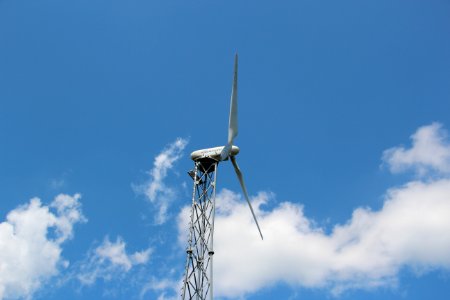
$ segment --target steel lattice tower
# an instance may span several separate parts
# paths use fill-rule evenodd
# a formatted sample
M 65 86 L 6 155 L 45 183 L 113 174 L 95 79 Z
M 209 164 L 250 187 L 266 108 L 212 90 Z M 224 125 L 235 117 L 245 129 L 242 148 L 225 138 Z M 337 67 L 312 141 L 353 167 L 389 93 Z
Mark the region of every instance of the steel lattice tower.
M 215 204 L 216 181 L 218 161 L 206 158 L 200 161 L 195 161 L 195 169 L 189 173 L 194 180 L 192 203 L 190 219 L 190 225 L 186 264 L 182 293 L 182 299 L 199 300 L 213 299 L 213 254 L 214 256 L 213 243 Z

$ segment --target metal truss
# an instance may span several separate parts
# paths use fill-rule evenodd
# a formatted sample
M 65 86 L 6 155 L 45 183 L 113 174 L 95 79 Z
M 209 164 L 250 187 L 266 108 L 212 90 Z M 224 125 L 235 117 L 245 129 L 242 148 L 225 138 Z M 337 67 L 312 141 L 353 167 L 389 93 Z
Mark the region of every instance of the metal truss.
M 182 299 L 199 300 L 213 299 L 213 257 L 214 253 L 213 246 L 214 219 L 215 213 L 216 174 L 218 162 L 211 159 L 204 159 L 195 163 L 195 168 L 190 174 L 194 181 L 188 245 L 186 250 L 187 255 L 184 279 L 182 291 Z

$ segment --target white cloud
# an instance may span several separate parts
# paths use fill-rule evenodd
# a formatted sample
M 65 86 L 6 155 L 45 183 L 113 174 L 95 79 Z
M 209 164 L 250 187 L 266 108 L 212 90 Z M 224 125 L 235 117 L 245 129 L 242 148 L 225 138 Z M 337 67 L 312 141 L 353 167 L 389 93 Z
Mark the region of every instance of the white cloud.
M 180 297 L 178 293 L 181 289 L 182 285 L 182 280 L 174 280 L 166 278 L 160 278 L 152 277 L 148 283 L 144 287 L 141 292 L 141 298 L 144 298 L 145 294 L 150 290 L 159 293 L 157 300 L 174 300 Z
M 165 184 L 164 180 L 167 176 L 169 170 L 173 168 L 175 162 L 181 158 L 182 153 L 188 142 L 187 140 L 181 138 L 177 138 L 176 141 L 168 145 L 160 154 L 155 157 L 153 167 L 149 172 L 150 179 L 146 184 L 134 186 L 133 187 L 136 192 L 145 194 L 148 200 L 157 207 L 158 212 L 155 217 L 155 224 L 163 224 L 167 219 L 167 215 L 169 206 L 176 196 L 176 190 Z
M 393 173 L 396 173 L 411 169 L 415 170 L 419 175 L 424 175 L 430 171 L 436 171 L 440 173 L 450 173 L 450 145 L 447 132 L 443 129 L 441 123 L 431 123 L 433 124 L 421 127 L 411 136 L 412 142 L 412 147 L 408 149 L 401 147 L 395 147 L 384 151 L 383 159 Z
M 120 278 L 131 270 L 134 266 L 146 264 L 148 261 L 152 252 L 152 248 L 148 248 L 142 251 L 138 251 L 132 254 L 127 254 L 126 249 L 126 244 L 121 237 L 117 237 L 116 242 L 111 242 L 108 237 L 105 237 L 101 245 L 100 245 L 90 252 L 84 261 L 80 262 L 76 268 L 76 278 L 84 285 L 93 285 L 99 278 L 105 281 L 109 281 L 115 278 Z
M 189 230 L 188 232 L 190 220 L 191 207 L 189 206 L 185 206 L 178 215 L 177 220 L 177 226 L 179 234 L 178 235 L 178 243 L 184 246 L 185 248 L 188 242 L 188 238 Z
M 335 226 L 330 234 L 326 234 L 324 229 L 315 226 L 313 221 L 305 216 L 301 205 L 285 202 L 279 204 L 272 211 L 264 211 L 261 207 L 270 200 L 272 194 L 260 193 L 252 200 L 264 234 L 264 241 L 261 241 L 254 222 L 246 204 L 239 195 L 227 190 L 222 190 L 217 196 L 217 212 L 215 222 L 215 294 L 220 297 L 238 298 L 261 289 L 282 282 L 301 287 L 327 288 L 336 294 L 348 289 L 361 288 L 368 289 L 380 286 L 396 285 L 399 271 L 406 267 L 421 272 L 437 268 L 449 270 L 450 266 L 450 180 L 444 179 L 428 183 L 412 182 L 402 187 L 388 190 L 384 205 L 379 211 L 373 211 L 368 208 L 357 208 L 348 223 Z M 187 230 L 181 223 L 187 216 L 180 216 L 188 212 L 184 208 L 179 217 L 181 242 Z
M 0 299 L 7 298 L 29 298 L 48 280 L 59 273 L 60 269 L 67 266 L 68 262 L 63 260 L 61 255 L 63 242 L 72 237 L 74 224 L 86 221 L 81 212 L 80 195 L 71 196 L 59 194 L 49 206 L 43 205 L 38 197 L 31 199 L 29 203 L 19 207 L 9 212 L 4 222 L 0 223 Z

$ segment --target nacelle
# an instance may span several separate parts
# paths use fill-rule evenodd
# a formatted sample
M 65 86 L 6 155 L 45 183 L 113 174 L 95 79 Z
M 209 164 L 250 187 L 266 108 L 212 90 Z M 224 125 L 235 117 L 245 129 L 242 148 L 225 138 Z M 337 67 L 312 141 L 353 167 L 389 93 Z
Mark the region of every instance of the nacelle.
M 213 159 L 217 161 L 220 161 L 220 155 L 224 147 L 225 146 L 219 146 L 221 147 L 216 147 L 212 148 L 197 150 L 191 153 L 191 158 L 193 161 L 197 161 L 201 159 L 208 158 Z M 234 156 L 238 154 L 240 150 L 239 147 L 233 145 L 230 152 L 230 156 Z

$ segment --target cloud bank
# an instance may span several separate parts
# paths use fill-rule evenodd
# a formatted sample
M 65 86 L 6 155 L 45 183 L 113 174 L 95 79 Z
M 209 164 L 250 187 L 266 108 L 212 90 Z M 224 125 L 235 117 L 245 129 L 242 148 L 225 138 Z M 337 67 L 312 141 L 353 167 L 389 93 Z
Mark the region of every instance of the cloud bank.
M 37 290 L 52 277 L 58 274 L 61 269 L 68 266 L 68 262 L 62 258 L 62 244 L 73 236 L 73 226 L 77 223 L 87 221 L 82 214 L 79 200 L 81 196 L 77 194 L 72 196 L 59 194 L 49 206 L 42 204 L 40 199 L 34 198 L 28 203 L 9 212 L 4 222 L 0 223 L 0 299 L 7 298 L 13 299 L 18 298 L 30 298 L 33 294 Z
M 297 286 L 330 288 L 334 294 L 350 288 L 370 288 L 395 284 L 400 270 L 406 266 L 421 271 L 439 268 L 448 269 L 450 265 L 450 180 L 440 180 L 429 184 L 418 182 L 412 182 L 400 188 L 389 190 L 383 208 L 377 212 L 364 207 L 354 210 L 352 217 L 346 224 L 336 225 L 330 234 L 326 234 L 324 230 L 314 226 L 314 222 L 304 215 L 302 206 L 288 202 L 280 203 L 273 211 L 265 211 L 260 208 L 271 198 L 267 193 L 261 193 L 253 199 L 265 237 L 264 241 L 260 240 L 247 207 L 239 195 L 224 189 L 217 197 L 218 210 L 216 219 L 215 262 L 216 293 L 220 296 L 236 297 L 253 292 L 281 281 Z
M 133 189 L 138 193 L 144 194 L 149 201 L 158 209 L 155 217 L 155 224 L 163 224 L 167 219 L 167 215 L 169 206 L 176 196 L 176 190 L 164 183 L 164 181 L 169 171 L 174 167 L 174 163 L 182 157 L 182 153 L 188 142 L 187 139 L 177 138 L 174 142 L 165 147 L 161 153 L 155 157 L 152 169 L 149 171 L 150 179 L 147 183 L 140 185 L 133 185 Z
M 344 224 L 336 224 L 330 233 L 315 225 L 314 221 L 304 215 L 303 206 L 289 202 L 279 203 L 273 210 L 264 210 L 264 204 L 273 200 L 274 195 L 262 192 L 252 199 L 265 238 L 262 242 L 247 206 L 240 195 L 225 189 L 218 193 L 216 200 L 217 210 L 215 222 L 215 293 L 218 297 L 231 298 L 240 298 L 246 295 L 282 282 L 296 287 L 323 288 L 329 289 L 335 295 L 349 289 L 370 289 L 382 286 L 394 286 L 398 283 L 399 273 L 405 269 L 421 274 L 435 269 L 450 270 L 450 179 L 443 175 L 447 170 L 447 155 L 450 149 L 441 126 L 435 123 L 418 129 L 412 137 L 413 143 L 410 149 L 397 147 L 384 152 L 384 158 L 392 171 L 409 170 L 424 170 L 437 172 L 441 176 L 431 181 L 412 181 L 402 186 L 389 189 L 385 194 L 383 207 L 376 211 L 363 207 L 354 210 L 350 219 Z M 189 209 L 184 208 L 179 216 L 179 241 L 184 247 Z

